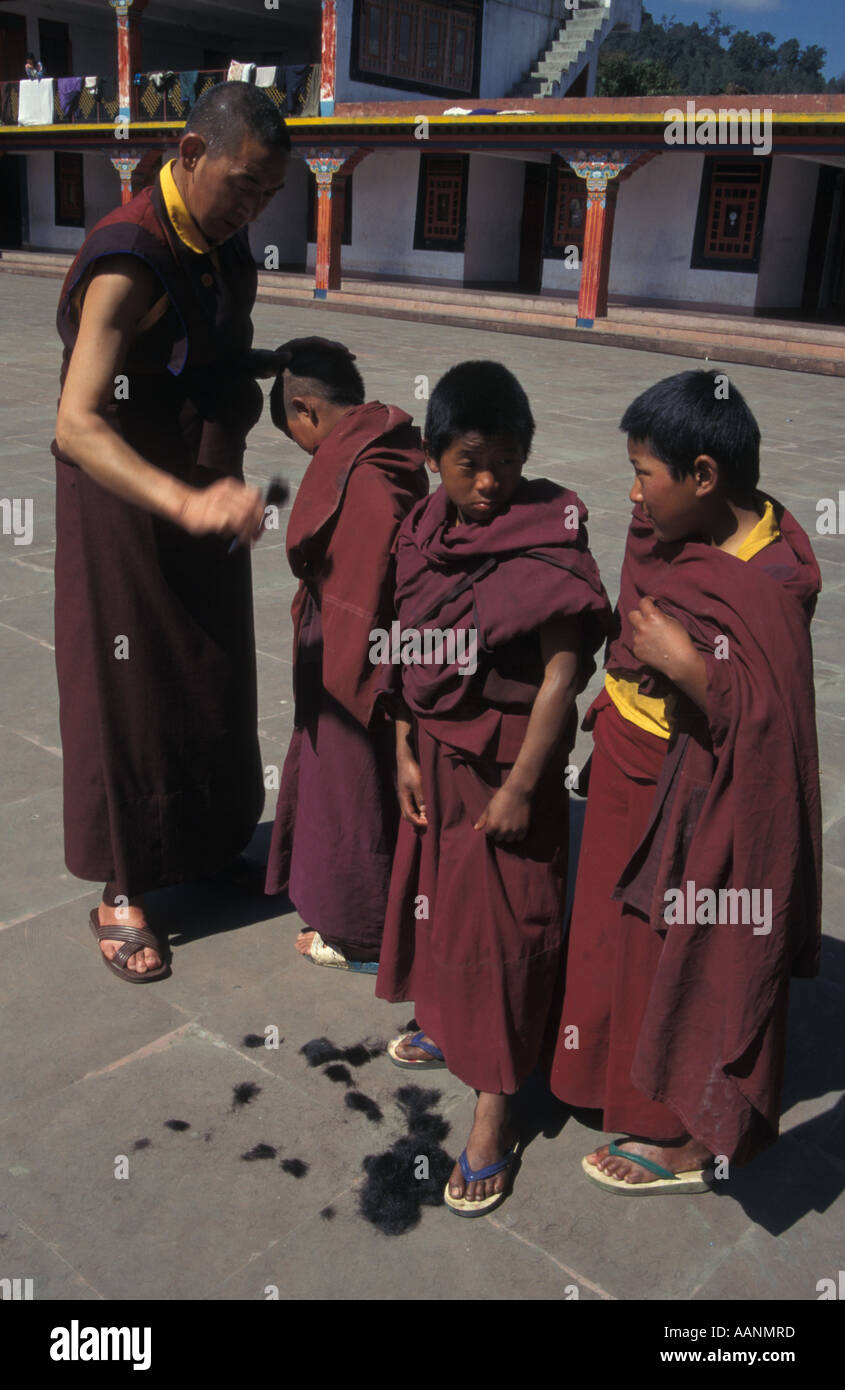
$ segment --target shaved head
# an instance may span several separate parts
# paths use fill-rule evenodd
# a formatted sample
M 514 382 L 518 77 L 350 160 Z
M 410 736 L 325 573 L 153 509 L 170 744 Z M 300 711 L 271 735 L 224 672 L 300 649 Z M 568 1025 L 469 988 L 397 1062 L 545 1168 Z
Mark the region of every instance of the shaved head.
M 218 84 L 202 94 L 189 113 L 185 126 L 185 134 L 194 133 L 201 136 L 205 143 L 209 158 L 215 159 L 225 155 L 235 156 L 242 147 L 245 139 L 250 137 L 258 141 L 269 151 L 280 154 L 291 151 L 290 136 L 280 110 L 263 90 L 239 81 Z

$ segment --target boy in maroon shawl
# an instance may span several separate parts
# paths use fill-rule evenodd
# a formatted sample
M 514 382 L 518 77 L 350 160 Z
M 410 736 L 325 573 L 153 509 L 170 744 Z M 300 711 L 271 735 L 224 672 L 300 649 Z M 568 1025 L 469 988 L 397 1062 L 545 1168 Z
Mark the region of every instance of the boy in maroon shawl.
M 291 140 L 277 109 L 265 94 L 242 84 L 225 84 L 202 96 L 189 116 L 176 159 L 164 166 L 155 183 L 97 223 L 75 258 L 62 290 L 57 323 L 65 348 L 54 454 L 57 460 L 56 653 L 64 766 L 65 856 L 72 874 L 107 884 L 90 924 L 108 966 L 126 982 L 148 982 L 166 973 L 165 947 L 147 926 L 142 894 L 208 874 L 236 857 L 249 840 L 264 803 L 257 733 L 249 543 L 263 520 L 262 496 L 243 482 L 244 439 L 263 408 L 256 375 L 276 375 L 279 359 L 252 351 L 251 311 L 258 282 L 246 230 L 284 183 Z M 230 555 L 232 537 L 244 543 Z
M 472 1131 L 444 1192 L 447 1206 L 461 1216 L 482 1216 L 502 1202 L 516 1153 L 508 1100 L 536 1065 L 561 967 L 567 856 L 566 764 L 576 725 L 574 698 L 594 668 L 592 656 L 609 624 L 609 605 L 587 543 L 585 509 L 575 494 L 545 479 L 521 477 L 535 429 L 529 403 L 518 381 L 498 362 L 466 362 L 447 372 L 430 397 L 424 440 L 429 467 L 441 477 L 441 488 L 411 513 L 398 534 L 395 648 L 382 659 L 402 662 L 402 695 L 396 733 L 398 786 L 402 815 L 376 991 L 385 1000 L 413 1000 L 420 1031 L 390 1042 L 393 1063 L 408 1070 L 444 1065 L 479 1094 Z
M 636 476 L 630 494 L 634 507 L 622 573 L 617 636 L 608 649 L 606 686 L 586 717 L 596 739 L 568 950 L 565 998 L 551 1076 L 552 1089 L 569 1105 L 603 1109 L 603 1127 L 632 1137 L 597 1149 L 583 1161 L 585 1173 L 607 1190 L 626 1195 L 701 1191 L 777 1138 L 789 977 L 816 974 L 820 941 L 820 802 L 809 625 L 820 587 L 820 573 L 805 532 L 781 505 L 758 491 L 760 430 L 738 390 L 713 372 L 689 371 L 661 382 L 634 401 L 621 421 Z
M 273 422 L 312 457 L 292 506 L 286 539 L 288 560 L 300 583 L 293 602 L 295 726 L 283 771 L 266 879 L 267 893 L 285 892 L 310 930 L 299 933 L 296 949 L 315 964 L 376 973 L 398 817 L 393 777 L 392 730 L 376 700 L 380 669 L 370 661 L 371 630 L 389 625 L 393 614 L 393 544 L 401 521 L 428 489 L 419 431 L 404 410 L 365 400 L 363 381 L 345 348 L 325 346 L 296 350 L 270 395 Z

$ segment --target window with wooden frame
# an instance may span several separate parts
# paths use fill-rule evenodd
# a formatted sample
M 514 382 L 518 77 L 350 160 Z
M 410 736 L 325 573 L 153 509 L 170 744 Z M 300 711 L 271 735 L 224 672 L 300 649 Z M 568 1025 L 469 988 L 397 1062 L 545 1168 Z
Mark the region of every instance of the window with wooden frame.
M 771 160 L 756 157 L 752 160 L 727 160 L 710 157 L 705 159 L 691 267 L 756 273 L 759 268 L 760 248 L 771 165 Z
M 55 225 L 59 226 L 85 228 L 84 186 L 83 179 L 83 154 L 67 152 L 55 152 L 54 158 L 55 200 Z
M 449 156 L 421 155 L 420 167 L 414 249 L 463 251 L 465 236 L 468 166 L 469 160 L 467 155 Z
M 461 0 L 454 4 L 430 3 L 426 0 L 354 0 L 350 77 L 355 80 L 434 94 L 477 96 L 481 30 L 481 5 L 479 0 Z
M 583 248 L 587 206 L 587 190 L 585 181 L 579 178 L 564 160 L 554 157 L 547 210 L 545 256 L 549 258 L 564 258 L 573 245 L 581 253 Z

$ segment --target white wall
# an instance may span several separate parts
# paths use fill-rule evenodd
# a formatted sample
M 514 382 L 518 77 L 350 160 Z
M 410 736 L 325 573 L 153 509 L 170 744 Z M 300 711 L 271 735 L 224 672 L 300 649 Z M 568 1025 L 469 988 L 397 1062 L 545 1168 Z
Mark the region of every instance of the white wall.
M 470 158 L 468 185 L 468 204 L 464 264 L 464 278 L 469 281 L 516 281 L 518 274 L 521 226 L 525 175 L 525 167 L 522 161 L 473 153 Z
M 417 250 L 413 248 L 420 156 L 416 151 L 380 151 L 367 156 L 353 172 L 352 244 L 343 248 L 342 261 L 344 272 L 359 270 L 407 276 L 436 277 L 459 280 L 463 277 L 464 253 Z M 308 265 L 314 267 L 316 247 L 309 246 Z
M 554 41 L 567 13 L 562 0 L 485 0 L 483 17 L 480 96 L 493 98 L 506 95 L 535 65 L 542 52 Z
M 83 181 L 85 204 L 85 228 L 57 227 L 55 223 L 54 151 L 35 151 L 27 155 L 29 219 L 29 233 L 27 245 L 41 249 L 76 251 L 82 243 L 86 235 L 101 218 L 116 207 L 120 201 L 120 180 L 106 156 L 102 154 L 83 154 Z
M 757 276 L 752 273 L 690 269 L 704 156 L 668 152 L 662 154 L 621 184 L 617 203 L 608 293 L 658 299 L 689 301 L 751 308 L 755 302 Z M 562 260 L 545 260 L 543 287 L 578 291 L 579 272 L 566 269 Z
M 307 212 L 309 171 L 303 159 L 292 157 L 285 187 L 273 200 L 257 220 L 249 228 L 250 244 L 257 262 L 263 267 L 267 247 L 274 245 L 279 247 L 279 260 L 282 265 L 305 263 L 307 246 Z
M 818 166 L 786 156 L 780 156 L 773 159 L 761 250 L 760 268 L 757 280 L 756 308 L 783 308 L 800 307 L 806 268 L 807 252 L 813 217 L 818 179 Z

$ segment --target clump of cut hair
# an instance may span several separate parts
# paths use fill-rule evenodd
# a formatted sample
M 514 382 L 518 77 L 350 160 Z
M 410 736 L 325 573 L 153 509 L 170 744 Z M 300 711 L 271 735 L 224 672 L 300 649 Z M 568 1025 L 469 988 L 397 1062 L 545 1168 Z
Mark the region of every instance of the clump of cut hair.
M 288 415 L 293 413 L 292 404 L 295 397 L 315 397 L 337 407 L 349 407 L 363 404 L 365 400 L 364 382 L 349 353 L 341 346 L 312 344 L 294 349 L 285 369 L 276 379 L 270 393 L 270 408 L 272 421 L 279 429 L 283 429 Z M 276 351 L 290 351 L 287 344 L 282 344 Z
M 760 457 L 760 429 L 754 416 L 738 389 L 722 375 L 712 370 L 689 370 L 661 380 L 637 397 L 626 410 L 619 426 L 635 443 L 644 445 L 665 464 L 676 482 L 693 475 L 696 457 L 707 455 L 717 463 L 723 488 L 730 499 L 740 503 L 749 501 L 759 481 Z
M 474 431 L 487 438 L 505 438 L 515 441 L 527 459 L 533 441 L 535 423 L 527 396 L 516 377 L 502 364 L 494 361 L 474 360 L 458 364 L 445 373 L 433 390 L 428 405 L 424 433 L 430 455 L 436 462 L 457 438 Z
M 388 1150 L 376 1155 L 368 1155 L 363 1162 L 365 1180 L 358 1191 L 359 1210 L 361 1215 L 385 1235 L 401 1235 L 418 1224 L 423 1206 L 442 1206 L 444 1189 L 454 1162 L 439 1144 L 449 1131 L 448 1122 L 432 1110 L 442 1096 L 438 1090 L 426 1090 L 415 1085 L 407 1085 L 396 1091 L 395 1098 L 408 1123 L 408 1132 L 400 1137 Z
M 225 82 L 208 89 L 197 99 L 186 120 L 184 134 L 195 133 L 202 136 L 210 159 L 237 154 L 245 137 L 254 137 L 269 151 L 281 154 L 291 150 L 290 134 L 280 110 L 264 90 L 242 82 Z

